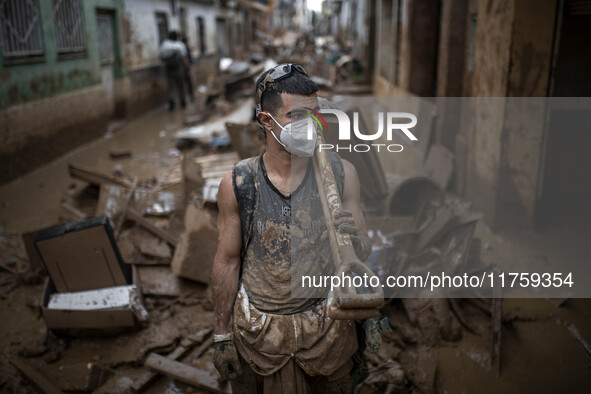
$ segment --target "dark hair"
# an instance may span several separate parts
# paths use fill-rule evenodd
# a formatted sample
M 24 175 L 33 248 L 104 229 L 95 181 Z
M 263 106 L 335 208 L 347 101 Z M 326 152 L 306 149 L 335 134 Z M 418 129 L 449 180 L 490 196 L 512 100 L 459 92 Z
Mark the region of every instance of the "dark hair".
M 282 105 L 281 93 L 293 94 L 298 95 L 308 96 L 316 93 L 319 89 L 316 83 L 312 81 L 309 77 L 295 70 L 293 70 L 292 74 L 285 78 L 275 82 L 267 82 L 266 88 L 261 97 L 261 110 L 276 113 L 277 109 Z M 257 89 L 264 80 L 267 75 L 272 69 L 269 69 L 260 76 L 255 86 L 255 97 L 256 95 Z
M 175 41 L 178 39 L 178 33 L 175 31 L 173 30 L 168 33 L 168 39 Z

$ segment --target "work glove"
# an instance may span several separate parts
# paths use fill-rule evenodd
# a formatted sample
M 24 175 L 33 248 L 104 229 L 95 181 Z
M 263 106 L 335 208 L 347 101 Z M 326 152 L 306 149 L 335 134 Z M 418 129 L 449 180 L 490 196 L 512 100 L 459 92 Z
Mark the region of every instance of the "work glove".
M 336 228 L 343 233 L 348 234 L 351 240 L 356 253 L 359 255 L 363 249 L 363 245 L 359 236 L 357 227 L 351 211 L 341 210 L 336 215 L 334 222 Z
M 214 343 L 214 364 L 219 373 L 224 380 L 233 379 L 239 377 L 243 372 L 242 368 L 237 351 L 231 339 Z

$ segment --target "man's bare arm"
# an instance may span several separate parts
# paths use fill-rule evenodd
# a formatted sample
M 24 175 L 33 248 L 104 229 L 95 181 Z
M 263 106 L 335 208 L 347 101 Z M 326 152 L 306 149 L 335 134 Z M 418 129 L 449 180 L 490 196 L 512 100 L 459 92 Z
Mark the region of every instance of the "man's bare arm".
M 365 220 L 360 205 L 360 184 L 356 169 L 348 160 L 342 160 L 344 168 L 344 188 L 342 201 L 343 209 L 347 211 L 351 212 L 357 228 L 359 243 L 356 247 L 356 253 L 360 260 L 365 261 L 371 252 L 371 243 L 368 236 Z
M 218 244 L 213 266 L 212 279 L 212 288 L 215 319 L 214 334 L 222 334 L 231 333 L 230 325 L 233 306 L 238 290 L 240 263 L 240 253 L 242 244 L 240 216 L 238 210 L 238 204 L 232 186 L 231 172 L 227 172 L 223 177 L 218 194 L 218 206 L 219 210 L 218 223 Z

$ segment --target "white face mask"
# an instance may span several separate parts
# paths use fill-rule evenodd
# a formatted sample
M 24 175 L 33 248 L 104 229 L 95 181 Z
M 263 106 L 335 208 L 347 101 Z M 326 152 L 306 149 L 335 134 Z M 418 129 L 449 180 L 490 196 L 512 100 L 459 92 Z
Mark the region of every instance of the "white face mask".
M 310 119 L 306 119 L 306 118 L 289 123 L 282 127 L 269 113 L 270 118 L 283 130 L 278 140 L 272 129 L 269 130 L 277 142 L 281 145 L 290 153 L 300 157 L 312 157 L 313 155 L 316 144 L 317 134 L 315 127 L 311 124 Z

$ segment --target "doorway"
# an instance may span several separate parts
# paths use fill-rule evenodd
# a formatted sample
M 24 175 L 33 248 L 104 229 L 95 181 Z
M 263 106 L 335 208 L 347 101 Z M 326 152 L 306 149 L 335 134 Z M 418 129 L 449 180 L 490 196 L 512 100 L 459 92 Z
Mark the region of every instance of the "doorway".
M 230 56 L 228 44 L 228 39 L 226 19 L 224 18 L 216 18 L 216 38 L 217 52 L 218 56 L 222 57 L 226 57 Z

